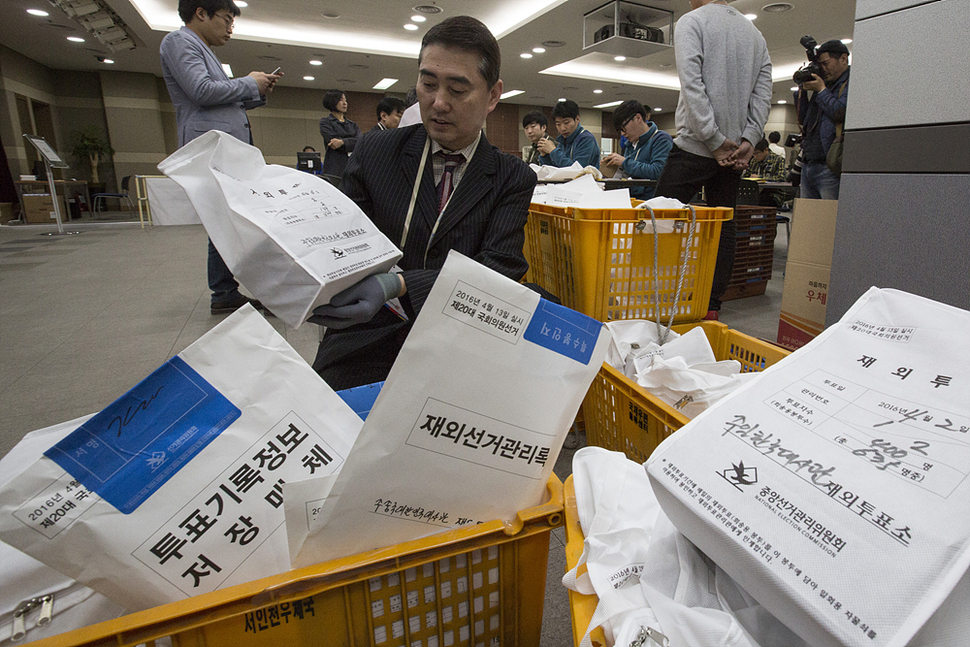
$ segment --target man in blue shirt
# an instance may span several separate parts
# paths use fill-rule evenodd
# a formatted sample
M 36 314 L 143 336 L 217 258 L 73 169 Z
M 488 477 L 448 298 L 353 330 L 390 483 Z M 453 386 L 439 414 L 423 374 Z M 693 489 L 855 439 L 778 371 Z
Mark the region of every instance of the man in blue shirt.
M 581 126 L 579 116 L 579 107 L 574 101 L 564 100 L 556 104 L 553 113 L 556 127 L 560 135 L 555 141 L 545 140 L 539 142 L 538 148 L 541 153 L 541 164 L 564 168 L 578 161 L 581 166 L 599 167 L 600 150 L 594 135 Z
M 622 154 L 614 153 L 605 156 L 603 161 L 608 165 L 618 167 L 621 177 L 656 180 L 660 177 L 673 144 L 672 136 L 659 130 L 655 124 L 649 120 L 651 110 L 636 100 L 628 100 L 617 107 L 613 114 L 613 125 L 617 132 L 629 140 L 622 150 Z M 643 200 L 647 200 L 654 197 L 655 187 L 635 187 L 630 189 L 631 196 Z

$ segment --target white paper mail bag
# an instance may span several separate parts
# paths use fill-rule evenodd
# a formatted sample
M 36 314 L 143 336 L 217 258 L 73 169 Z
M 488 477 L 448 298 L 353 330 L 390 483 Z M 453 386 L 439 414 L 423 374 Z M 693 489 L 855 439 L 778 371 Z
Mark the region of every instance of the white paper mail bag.
M 287 481 L 334 473 L 346 459 L 362 421 L 250 305 L 225 320 L 122 397 L 47 450 L 45 455 L 0 489 L 0 539 L 127 607 L 138 610 L 285 571 L 289 568 L 281 485 Z
M 288 500 L 287 524 L 301 524 L 309 533 L 293 564 L 303 565 L 386 546 L 483 521 L 513 519 L 518 511 L 540 504 L 556 458 L 591 381 L 600 368 L 610 339 L 601 322 L 541 299 L 538 294 L 457 253 L 451 252 L 370 413 L 352 452 L 322 506 L 311 500 Z
M 282 166 L 265 164 L 260 150 L 224 133 L 212 130 L 177 150 L 157 167 L 184 188 L 215 247 L 239 281 L 286 324 L 296 329 L 309 317 L 312 309 L 329 301 L 336 294 L 371 274 L 388 271 L 401 257 L 400 251 L 383 235 L 354 202 L 321 177 Z
M 968 570 L 970 553 L 970 312 L 897 291 L 871 288 L 836 325 L 662 442 L 645 465 L 662 507 L 675 526 L 772 613 L 810 644 L 879 647 L 905 646 Z

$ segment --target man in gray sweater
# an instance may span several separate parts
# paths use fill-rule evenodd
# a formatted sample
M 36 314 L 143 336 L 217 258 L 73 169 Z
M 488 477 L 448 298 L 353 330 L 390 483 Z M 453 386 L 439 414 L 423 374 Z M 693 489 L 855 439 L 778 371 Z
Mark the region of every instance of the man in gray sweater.
M 676 113 L 676 136 L 665 167 L 658 181 L 656 195 L 675 198 L 686 203 L 703 187 L 707 205 L 735 207 L 741 175 L 754 151 L 754 144 L 761 140 L 769 111 L 771 95 L 771 64 L 763 36 L 747 18 L 721 0 L 690 0 L 691 10 L 680 18 L 676 23 L 675 55 L 681 90 Z M 736 228 L 733 221 L 723 223 L 707 320 L 717 319 L 723 295 L 729 283 L 734 261 Z

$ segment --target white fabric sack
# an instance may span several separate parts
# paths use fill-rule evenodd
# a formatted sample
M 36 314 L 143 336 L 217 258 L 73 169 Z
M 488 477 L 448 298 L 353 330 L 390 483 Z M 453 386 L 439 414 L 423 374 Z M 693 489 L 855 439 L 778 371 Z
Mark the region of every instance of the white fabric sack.
M 353 451 L 316 519 L 308 519 L 304 502 L 287 494 L 287 523 L 309 526 L 308 536 L 293 564 L 302 566 L 493 519 L 512 520 L 520 510 L 540 505 L 561 446 L 607 349 L 608 335 L 601 323 L 579 313 L 541 299 L 537 293 L 456 252 L 451 251 L 363 427 Z
M 383 235 L 354 202 L 321 177 L 290 168 L 266 164 L 259 150 L 219 131 L 210 131 L 186 144 L 159 164 L 159 169 L 182 186 L 197 211 L 213 243 L 236 278 L 258 299 L 285 323 L 296 329 L 308 318 L 315 307 L 325 304 L 335 295 L 369 275 L 388 271 L 401 257 L 401 252 Z
M 970 438 L 970 312 L 897 291 L 871 288 L 835 326 L 710 409 L 663 442 L 645 465 L 661 505 L 676 527 L 803 640 L 816 645 L 895 647 L 907 644 L 964 577 L 970 563 Z
M 158 226 L 179 225 L 201 225 L 202 221 L 182 187 L 172 179 L 165 177 L 147 177 L 143 179 L 147 195 L 147 206 L 150 212 L 151 223 Z
M 0 543 L 0 646 L 5 647 L 49 637 L 88 625 L 116 618 L 125 612 L 123 607 L 5 543 Z M 86 416 L 76 420 L 29 433 L 0 460 L 0 488 L 40 457 L 47 449 L 73 431 L 92 416 Z M 23 626 L 14 628 L 14 614 L 22 602 L 47 596 L 51 595 L 51 616 L 48 623 L 41 620 L 44 613 L 43 604 L 39 602 L 23 617 Z M 26 631 L 26 635 L 16 639 L 15 631 Z
M 334 393 L 259 313 L 247 305 L 226 319 L 98 415 L 89 420 L 0 489 L 0 539 L 134 611 L 285 571 L 289 568 L 282 496 L 283 482 L 334 473 L 345 460 L 361 424 L 360 418 Z

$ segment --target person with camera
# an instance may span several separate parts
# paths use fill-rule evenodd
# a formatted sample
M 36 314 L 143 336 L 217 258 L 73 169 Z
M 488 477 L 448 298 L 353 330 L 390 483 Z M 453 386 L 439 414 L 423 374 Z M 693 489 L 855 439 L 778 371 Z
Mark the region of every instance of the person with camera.
M 841 126 L 844 122 L 847 102 L 849 77 L 848 48 L 840 40 L 828 40 L 814 51 L 814 65 L 796 73 L 794 80 L 800 84 L 795 99 L 803 135 L 801 153 L 801 198 L 837 200 L 839 195 L 841 160 L 827 160 L 831 148 L 838 138 L 841 142 Z M 813 54 L 809 51 L 810 60 Z
M 522 122 L 523 128 L 526 136 L 532 144 L 525 158 L 526 163 L 531 164 L 542 165 L 541 156 L 542 154 L 538 147 L 540 141 L 545 140 L 552 140 L 547 134 L 547 128 L 548 122 L 545 116 L 540 111 L 532 111 L 525 115 Z

